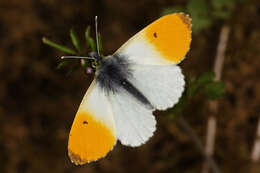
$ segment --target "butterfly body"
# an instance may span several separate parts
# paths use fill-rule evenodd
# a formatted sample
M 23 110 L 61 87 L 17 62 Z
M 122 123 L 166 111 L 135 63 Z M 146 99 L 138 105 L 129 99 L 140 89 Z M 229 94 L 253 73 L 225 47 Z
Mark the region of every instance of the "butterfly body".
M 114 146 L 118 140 L 124 145 L 135 147 L 144 144 L 153 134 L 156 129 L 156 121 L 153 112 L 155 109 L 164 110 L 171 107 L 177 103 L 183 92 L 185 82 L 180 67 L 176 65 L 184 58 L 189 49 L 191 38 L 191 20 L 188 15 L 181 13 L 170 14 L 157 20 L 135 35 L 112 55 L 105 57 L 101 57 L 96 54 L 93 57 L 97 63 L 95 77 L 91 85 L 87 91 L 80 105 L 74 120 L 70 133 L 68 147 L 70 159 L 76 164 L 82 164 L 96 160 L 105 156 Z
M 146 97 L 128 80 L 133 77 L 132 71 L 130 67 L 135 65 L 129 61 L 126 57 L 120 57 L 120 55 L 113 55 L 104 58 L 100 61 L 100 65 L 97 67 L 96 74 L 96 79 L 98 86 L 104 90 L 108 95 L 111 94 L 115 94 L 120 88 L 123 89 L 134 97 L 135 99 L 151 109 L 153 109 L 153 107 Z

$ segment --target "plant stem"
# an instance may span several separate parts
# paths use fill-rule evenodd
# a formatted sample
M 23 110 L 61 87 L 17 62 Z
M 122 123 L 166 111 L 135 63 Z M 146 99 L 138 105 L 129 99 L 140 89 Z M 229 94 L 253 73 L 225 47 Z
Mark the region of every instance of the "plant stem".
M 214 173 L 221 173 L 216 163 L 212 158 L 212 157 L 207 154 L 204 149 L 204 147 L 199 138 L 194 132 L 186 120 L 181 116 L 176 116 L 176 119 L 177 121 L 190 137 L 192 141 L 193 141 L 195 145 L 199 150 L 205 158 L 205 159 L 208 164 L 212 169 Z
M 251 155 L 251 158 L 252 162 L 256 163 L 257 162 L 259 161 L 260 157 L 260 118 L 259 116 L 257 128 L 257 132 L 253 148 Z
M 218 102 L 216 101 L 210 101 L 209 104 L 209 109 L 211 114 L 209 118 L 208 117 L 207 130 L 206 142 L 205 151 L 207 156 L 212 157 L 212 156 L 214 152 L 215 141 L 217 129 L 217 120 L 216 116 L 218 108 Z M 227 45 L 229 35 L 230 27 L 226 25 L 222 26 L 219 38 L 216 55 L 214 67 L 215 79 L 216 81 L 220 81 L 222 72 L 224 59 L 225 55 L 225 52 Z M 209 166 L 207 161 L 206 160 L 203 164 L 202 173 L 208 173 L 209 171 Z

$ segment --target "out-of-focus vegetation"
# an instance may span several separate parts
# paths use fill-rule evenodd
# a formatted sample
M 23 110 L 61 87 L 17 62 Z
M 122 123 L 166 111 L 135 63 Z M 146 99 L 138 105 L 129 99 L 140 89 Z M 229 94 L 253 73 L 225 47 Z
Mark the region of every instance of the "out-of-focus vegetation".
M 128 1 L 88 0 L 84 1 L 44 0 L 13 1 L 1 0 L 0 5 L 0 75 L 0 172 L 14 173 L 15 172 L 23 173 L 92 172 L 169 172 L 192 173 L 201 172 L 202 164 L 204 158 L 190 137 L 176 121 L 175 117 L 183 117 L 200 140 L 204 145 L 208 117 L 210 113 L 208 109 L 208 101 L 217 98 L 219 105 L 216 142 L 215 147 L 214 159 L 222 172 L 227 173 L 236 171 L 238 173 L 258 173 L 260 169 L 259 162 L 251 163 L 251 154 L 256 132 L 257 123 L 259 116 L 260 83 L 258 73 L 260 66 L 259 60 L 260 50 L 260 2 L 256 0 L 175 0 L 171 1 L 163 0 L 156 1 L 144 0 Z M 181 100 L 174 108 L 163 112 L 155 112 L 157 121 L 157 130 L 152 138 L 143 146 L 134 148 L 118 145 L 105 158 L 91 164 L 79 167 L 72 164 L 67 155 L 67 141 L 69 132 L 76 110 L 92 79 L 92 75 L 86 75 L 83 70 L 76 70 L 89 65 L 73 60 L 60 60 L 62 55 L 78 55 L 85 56 L 92 50 L 96 50 L 93 30 L 85 29 L 88 25 L 94 26 L 94 16 L 99 16 L 99 30 L 102 36 L 102 53 L 106 55 L 111 54 L 128 39 L 141 29 L 163 14 L 175 12 L 176 11 L 186 12 L 192 17 L 193 29 L 193 37 L 191 48 L 186 58 L 181 64 L 184 73 L 186 77 L 187 87 Z M 223 24 L 228 25 L 231 30 L 227 48 L 222 76 L 223 82 L 214 82 L 213 67 L 221 28 Z M 40 41 L 43 36 L 47 37 L 42 41 L 58 49 L 51 49 Z M 71 27 L 75 28 L 68 34 Z
M 185 90 L 182 96 L 179 101 L 171 110 L 169 116 L 172 117 L 175 115 L 177 115 L 181 116 L 181 114 L 184 108 L 189 109 L 188 107 L 185 107 L 185 103 L 189 101 L 196 96 L 196 95 L 201 94 L 201 96 L 205 96 L 210 100 L 215 100 L 223 96 L 225 92 L 225 87 L 223 82 L 219 82 L 214 80 L 214 73 L 210 72 L 205 72 L 205 73 L 197 77 L 187 77 L 188 79 L 187 81 Z
M 189 0 L 185 6 L 174 6 L 164 9 L 162 13 L 163 15 L 175 12 L 185 12 L 191 15 L 192 16 L 193 28 L 194 33 L 198 33 L 202 30 L 210 27 L 219 20 L 223 20 L 224 21 L 230 18 L 234 9 L 236 4 L 241 2 L 244 0 Z

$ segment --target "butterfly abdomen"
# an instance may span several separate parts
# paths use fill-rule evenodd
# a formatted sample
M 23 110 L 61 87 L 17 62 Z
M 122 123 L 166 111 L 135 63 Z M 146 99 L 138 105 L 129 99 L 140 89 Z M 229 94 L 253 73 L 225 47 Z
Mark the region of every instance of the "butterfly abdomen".
M 128 61 L 126 57 L 119 57 L 118 55 L 114 55 L 104 59 L 100 64 L 100 65 L 97 70 L 96 77 L 98 85 L 107 93 L 116 93 L 120 87 L 124 89 L 130 94 L 134 97 L 140 102 L 142 103 L 150 109 L 153 109 L 153 107 L 147 98 L 131 83 L 128 79 L 132 77 L 131 63 Z

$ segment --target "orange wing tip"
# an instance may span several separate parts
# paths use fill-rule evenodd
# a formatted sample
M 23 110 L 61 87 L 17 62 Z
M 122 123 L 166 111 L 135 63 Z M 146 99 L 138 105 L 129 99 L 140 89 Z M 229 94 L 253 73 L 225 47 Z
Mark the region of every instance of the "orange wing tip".
M 188 28 L 190 31 L 192 28 L 192 20 L 188 14 L 180 13 L 175 14 L 180 17 L 183 22 Z
M 84 159 L 79 156 L 79 155 L 74 153 L 70 150 L 68 150 L 68 154 L 70 159 L 72 160 L 70 161 L 76 165 L 82 165 L 89 162 L 87 159 Z
M 154 22 L 144 29 L 145 30 L 146 38 L 149 44 L 151 44 L 155 49 L 162 57 L 163 59 L 172 63 L 178 63 L 182 60 L 183 60 L 190 47 L 191 39 L 191 29 L 192 25 L 191 22 L 191 18 L 187 15 L 183 13 L 174 13 L 162 17 Z
M 98 160 L 106 157 L 109 152 L 113 150 L 116 144 L 116 141 L 115 144 L 113 146 L 106 154 L 95 159 L 89 159 L 81 157 L 80 156 L 80 155 L 73 153 L 69 148 L 68 150 L 68 154 L 71 161 L 73 163 L 76 165 L 85 165 L 83 164 L 94 162 Z
M 94 119 L 95 116 L 87 112 L 82 111 L 78 111 L 72 126 L 70 133 L 68 147 L 68 154 L 72 162 L 76 164 L 76 165 L 80 165 L 94 161 L 106 156 L 109 151 L 111 151 L 116 143 L 116 137 L 112 129 L 107 126 L 104 122 L 100 121 Z

